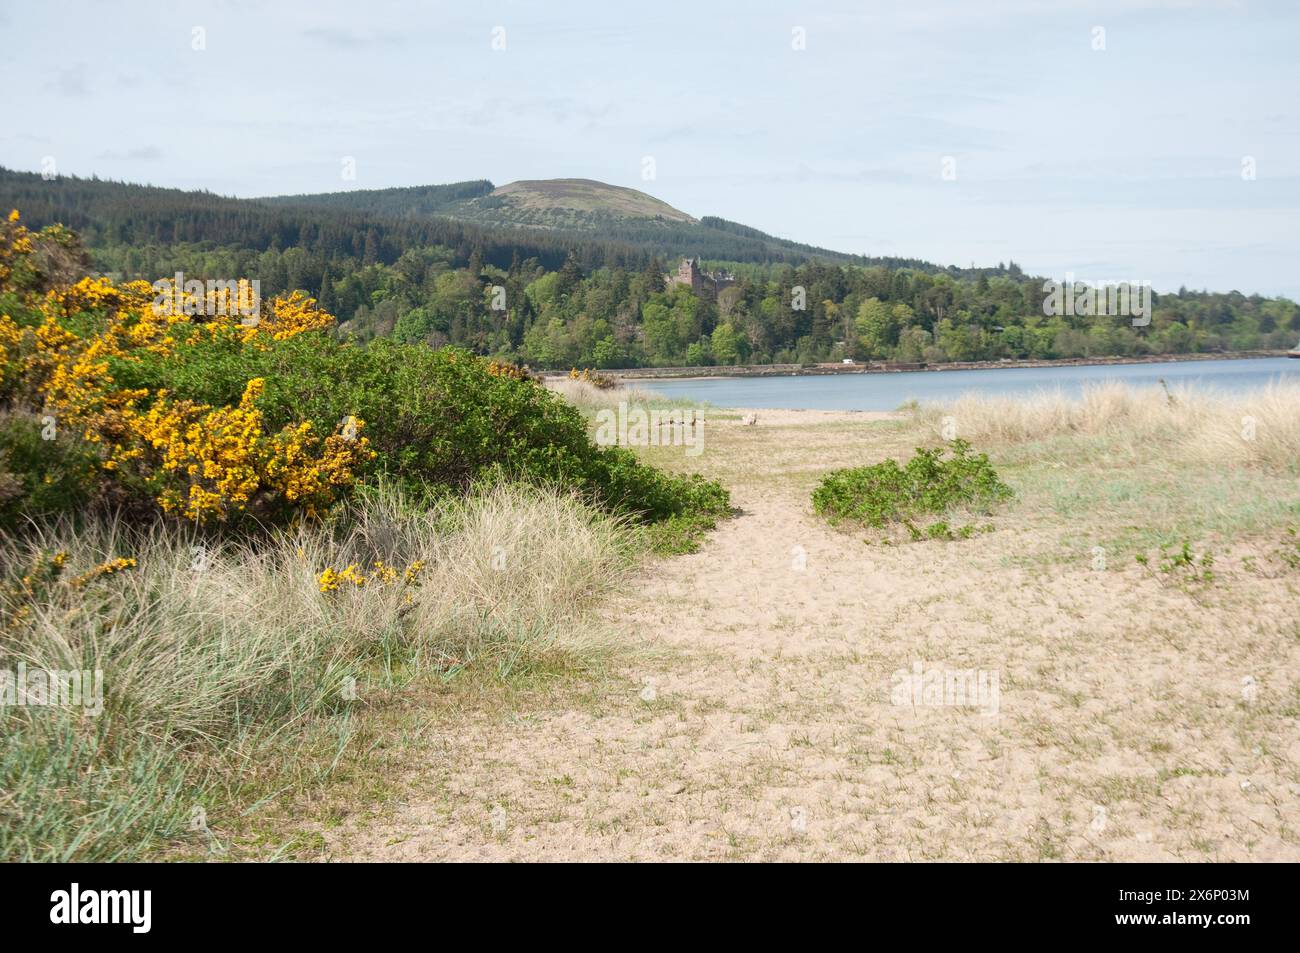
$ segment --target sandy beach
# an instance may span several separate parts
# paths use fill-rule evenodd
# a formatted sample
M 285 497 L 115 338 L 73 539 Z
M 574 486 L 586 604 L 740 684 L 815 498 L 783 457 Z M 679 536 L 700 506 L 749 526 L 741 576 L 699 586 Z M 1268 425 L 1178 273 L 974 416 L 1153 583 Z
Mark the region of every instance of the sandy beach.
M 808 492 L 825 470 L 907 451 L 919 435 L 899 415 L 760 410 L 753 425 L 731 410 L 712 424 L 707 452 L 690 463 L 731 486 L 737 510 L 694 554 L 654 563 L 609 599 L 600 618 L 629 648 L 602 678 L 527 692 L 507 704 L 455 695 L 421 701 L 420 731 L 401 748 L 402 780 L 389 797 L 349 812 L 324 833 L 324 858 L 427 860 L 739 859 L 1251 861 L 1300 859 L 1300 737 L 1295 730 L 1300 666 L 1300 576 L 1276 560 L 1280 532 L 1232 493 L 1273 494 L 1275 510 L 1297 506 L 1295 481 L 1180 468 L 1129 457 L 1079 466 L 1064 457 L 1065 445 L 999 455 L 1019 500 L 968 541 L 885 546 L 829 526 L 811 511 Z M 1133 559 L 1131 522 L 1141 512 L 1163 532 L 1200 531 L 1195 547 L 1214 547 L 1216 583 L 1177 585 Z M 998 697 L 961 705 L 899 702 L 899 678 L 934 669 L 992 675 Z M 686 469 L 678 448 L 660 448 L 655 462 Z M 1170 485 L 1181 486 L 1182 501 L 1162 500 Z

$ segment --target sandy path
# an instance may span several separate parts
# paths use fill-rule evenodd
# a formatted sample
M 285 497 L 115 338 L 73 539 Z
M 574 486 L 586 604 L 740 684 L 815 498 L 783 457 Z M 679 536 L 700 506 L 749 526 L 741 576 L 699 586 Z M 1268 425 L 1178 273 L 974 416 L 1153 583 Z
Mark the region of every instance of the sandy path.
M 555 709 L 460 715 L 413 768 L 402 800 L 368 809 L 328 836 L 331 855 L 360 859 L 994 859 L 1222 860 L 1299 859 L 1300 795 L 1294 701 L 1300 664 L 1295 605 L 1274 582 L 1246 580 L 1238 597 L 1209 606 L 1134 569 L 1099 574 L 1086 567 L 1032 571 L 1007 565 L 1019 546 L 1014 526 L 961 543 L 872 546 L 828 528 L 812 515 L 802 484 L 733 483 L 741 515 L 721 526 L 697 554 L 660 562 L 608 607 L 608 621 L 655 651 L 581 702 Z M 894 673 L 920 661 L 923 668 L 978 669 L 998 678 L 997 706 L 894 704 Z

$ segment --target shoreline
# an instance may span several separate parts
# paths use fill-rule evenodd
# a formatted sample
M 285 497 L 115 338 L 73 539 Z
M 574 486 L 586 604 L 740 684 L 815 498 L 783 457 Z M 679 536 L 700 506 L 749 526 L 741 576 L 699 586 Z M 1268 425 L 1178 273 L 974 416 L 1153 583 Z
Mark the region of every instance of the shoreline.
M 1189 361 L 1240 360 L 1296 356 L 1286 350 L 1256 350 L 1248 351 L 1128 357 L 1040 359 L 905 364 L 874 362 L 852 364 L 787 364 L 704 367 L 679 367 L 612 369 L 600 372 L 623 381 L 652 380 L 702 380 L 755 377 L 821 376 L 843 374 L 877 374 L 948 371 L 1176 363 Z M 568 372 L 542 372 L 544 377 L 564 377 Z

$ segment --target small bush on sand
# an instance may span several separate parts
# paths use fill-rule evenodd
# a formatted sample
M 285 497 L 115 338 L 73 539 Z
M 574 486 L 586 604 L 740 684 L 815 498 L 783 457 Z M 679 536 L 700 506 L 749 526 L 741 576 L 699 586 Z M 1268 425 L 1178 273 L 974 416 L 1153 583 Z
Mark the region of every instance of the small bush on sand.
M 901 524 L 914 539 L 966 537 L 973 531 L 968 526 L 953 530 L 946 520 L 936 520 L 923 527 L 923 518 L 942 515 L 956 508 L 979 509 L 1010 499 L 1013 491 L 1001 481 L 985 454 L 971 455 L 969 443 L 955 439 L 947 445 L 947 459 L 943 449 L 918 448 L 915 455 L 903 467 L 891 458 L 874 465 L 834 471 L 812 492 L 814 509 L 833 524 L 849 521 L 878 530 Z
M 1190 541 L 1183 540 L 1180 547 L 1174 548 L 1166 544 L 1160 546 L 1158 560 L 1155 567 L 1166 577 L 1175 581 L 1181 586 L 1196 585 L 1208 586 L 1214 582 L 1216 577 L 1214 570 L 1215 558 L 1212 552 L 1208 551 L 1199 555 L 1193 552 Z M 1151 559 L 1145 554 L 1136 554 L 1136 561 L 1145 567 L 1152 568 Z

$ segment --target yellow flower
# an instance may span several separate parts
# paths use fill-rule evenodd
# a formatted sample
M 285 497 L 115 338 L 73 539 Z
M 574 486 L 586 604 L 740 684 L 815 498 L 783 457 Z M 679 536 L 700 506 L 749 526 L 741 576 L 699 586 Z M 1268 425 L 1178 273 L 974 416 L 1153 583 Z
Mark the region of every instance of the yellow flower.
M 341 583 L 347 582 L 352 584 L 357 588 L 363 588 L 367 582 L 367 578 L 360 570 L 360 565 L 356 563 L 351 563 L 340 572 L 328 566 L 317 578 L 319 590 L 323 593 L 338 591 Z
M 137 563 L 134 558 L 123 558 L 119 557 L 104 563 L 69 581 L 70 586 L 79 587 L 98 578 L 115 574 L 123 570 L 136 567 Z
M 245 311 L 252 302 L 252 284 L 244 281 L 197 295 L 142 281 L 115 283 L 103 277 L 89 277 L 46 293 L 25 292 L 35 272 L 31 239 L 15 211 L 0 226 L 0 293 L 14 293 L 41 317 L 33 327 L 21 327 L 10 315 L 0 314 L 0 382 L 8 394 L 30 395 L 31 409 L 46 413 L 100 449 L 103 472 L 152 486 L 163 511 L 197 522 L 226 519 L 251 509 L 260 515 L 277 507 L 306 518 L 318 517 L 355 482 L 358 467 L 375 456 L 356 419 L 342 433 L 320 434 L 309 421 L 297 421 L 272 431 L 257 404 L 266 387 L 262 379 L 249 380 L 237 405 L 218 406 L 178 399 L 162 391 L 125 387 L 114 375 L 122 368 L 174 354 L 188 345 L 218 338 L 239 347 L 267 348 L 294 335 L 329 328 L 336 320 L 302 292 L 277 297 L 262 307 L 260 320 L 245 323 Z
M 358 588 L 364 587 L 367 581 L 366 577 L 360 572 L 359 564 L 351 563 L 339 574 L 339 580 L 351 582 Z

